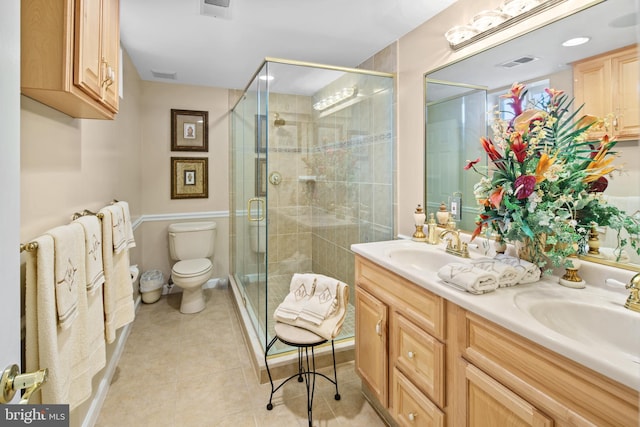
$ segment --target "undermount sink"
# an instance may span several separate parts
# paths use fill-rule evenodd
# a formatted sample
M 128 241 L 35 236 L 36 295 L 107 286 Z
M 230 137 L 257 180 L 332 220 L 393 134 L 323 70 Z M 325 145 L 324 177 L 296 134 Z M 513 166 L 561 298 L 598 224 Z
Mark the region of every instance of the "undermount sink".
M 446 253 L 442 245 L 429 245 L 425 244 L 422 246 L 412 246 L 392 248 L 386 254 L 391 261 L 405 267 L 427 272 L 437 272 L 443 266 L 449 263 L 455 262 L 462 263 L 470 261 L 467 259 Z
M 527 312 L 537 321 L 546 327 L 566 337 L 590 346 L 607 347 L 613 351 L 625 353 L 636 362 L 640 364 L 640 340 L 637 335 L 640 330 L 640 313 L 633 312 L 622 307 L 623 301 L 617 303 L 596 298 L 591 301 L 558 299 L 542 297 L 534 291 L 521 293 L 515 297 L 515 303 L 521 309 Z

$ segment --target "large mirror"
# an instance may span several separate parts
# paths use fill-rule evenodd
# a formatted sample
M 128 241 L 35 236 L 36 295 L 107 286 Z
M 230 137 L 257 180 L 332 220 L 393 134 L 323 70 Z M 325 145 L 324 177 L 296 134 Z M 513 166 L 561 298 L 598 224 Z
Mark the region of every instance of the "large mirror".
M 437 211 L 442 201 L 449 208 L 452 200 L 462 200 L 458 221 L 462 230 L 471 231 L 475 226 L 477 207 L 473 192 L 473 186 L 480 176 L 464 172 L 463 168 L 467 160 L 486 157 L 479 143 L 480 136 L 488 135 L 493 110 L 500 101 L 499 96 L 505 93 L 514 82 L 526 83 L 530 91 L 543 91 L 548 87 L 565 90 L 570 96 L 574 96 L 574 62 L 636 44 L 639 37 L 637 0 L 607 0 L 505 43 L 440 69 L 427 73 L 425 77 L 426 91 L 426 144 L 425 201 L 428 213 Z M 608 200 L 631 215 L 640 209 L 640 142 L 635 138 L 618 142 L 615 149 L 620 155 L 617 162 L 622 163 L 624 172 L 613 176 L 605 193 Z M 606 251 L 597 257 L 588 257 L 592 260 L 640 271 L 640 257 L 630 248 L 616 259 Z M 617 235 L 613 230 L 598 228 L 601 247 L 616 247 Z M 591 38 L 588 43 L 573 47 L 562 47 L 562 41 L 579 36 Z M 634 92 L 637 98 L 640 76 L 636 75 Z M 584 112 L 588 112 L 589 102 L 585 102 Z

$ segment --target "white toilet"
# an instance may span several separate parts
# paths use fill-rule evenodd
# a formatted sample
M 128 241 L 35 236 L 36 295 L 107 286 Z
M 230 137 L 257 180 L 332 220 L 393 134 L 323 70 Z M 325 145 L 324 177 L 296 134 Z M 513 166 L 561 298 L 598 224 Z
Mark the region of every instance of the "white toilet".
M 190 222 L 170 224 L 168 229 L 169 235 L 169 246 L 171 258 L 178 262 L 172 267 L 171 277 L 174 284 L 183 289 L 180 312 L 189 314 L 203 311 L 205 303 L 202 285 L 206 283 L 212 275 L 213 269 L 211 258 L 214 254 L 217 223 L 210 221 L 202 222 Z

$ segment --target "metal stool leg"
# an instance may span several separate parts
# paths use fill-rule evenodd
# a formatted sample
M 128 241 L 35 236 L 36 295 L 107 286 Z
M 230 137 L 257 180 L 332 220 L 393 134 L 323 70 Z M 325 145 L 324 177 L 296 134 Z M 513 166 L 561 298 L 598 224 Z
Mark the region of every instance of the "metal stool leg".
M 271 386 L 271 391 L 270 395 L 269 402 L 266 407 L 268 411 L 269 410 L 273 409 L 273 406 L 272 401 L 273 395 L 277 389 L 278 388 L 274 388 L 274 384 L 270 373 L 269 366 L 267 362 L 267 356 L 270 349 L 273 346 L 277 339 L 277 336 L 270 341 L 265 350 L 264 361 L 265 359 L 265 364 Z
M 336 362 L 335 355 L 334 342 L 335 341 L 331 340 L 332 352 L 333 359 L 334 377 L 334 382 L 336 390 L 336 393 L 334 397 L 336 401 L 341 399 L 338 388 L 338 382 L 337 375 Z

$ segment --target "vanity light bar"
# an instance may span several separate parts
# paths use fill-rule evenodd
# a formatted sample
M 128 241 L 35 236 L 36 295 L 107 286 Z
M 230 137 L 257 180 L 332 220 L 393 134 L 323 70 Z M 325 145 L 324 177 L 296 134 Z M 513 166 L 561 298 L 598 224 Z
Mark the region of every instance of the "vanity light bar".
M 530 17 L 567 0 L 504 0 L 501 6 L 493 10 L 488 10 L 482 11 L 475 15 L 469 24 L 456 26 L 445 33 L 445 37 L 453 50 L 458 50 L 472 43 L 520 22 Z
M 357 95 L 357 87 L 347 87 L 349 88 L 344 88 L 330 96 L 324 98 L 317 102 L 313 104 L 313 108 L 318 111 L 322 111 L 335 105 L 345 101 Z

